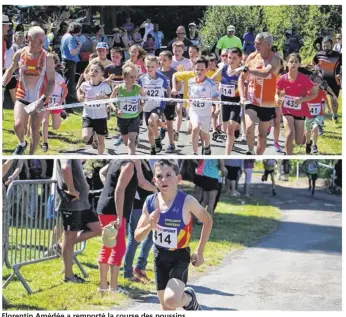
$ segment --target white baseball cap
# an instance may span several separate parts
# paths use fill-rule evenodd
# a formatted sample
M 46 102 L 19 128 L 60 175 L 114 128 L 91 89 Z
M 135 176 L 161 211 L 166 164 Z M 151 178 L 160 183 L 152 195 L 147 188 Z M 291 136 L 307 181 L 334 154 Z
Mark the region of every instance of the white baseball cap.
M 229 25 L 227 28 L 227 32 L 234 31 L 235 33 L 235 27 L 233 25 Z
M 12 23 L 10 21 L 8 16 L 6 15 L 2 15 L 2 24 L 4 24 L 11 25 Z
M 109 248 L 113 248 L 116 244 L 116 240 L 118 231 L 115 227 L 115 222 L 111 222 L 103 228 L 102 233 L 102 242 L 105 247 Z

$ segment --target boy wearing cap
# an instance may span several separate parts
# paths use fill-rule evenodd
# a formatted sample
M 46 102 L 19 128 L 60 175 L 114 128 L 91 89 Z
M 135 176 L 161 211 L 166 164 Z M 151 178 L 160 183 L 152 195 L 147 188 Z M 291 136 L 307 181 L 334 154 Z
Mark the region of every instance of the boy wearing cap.
M 208 213 L 198 202 L 193 196 L 186 194 L 178 189 L 177 187 L 182 178 L 179 172 L 179 168 L 174 160 L 167 160 L 163 159 L 156 162 L 154 166 L 154 181 L 160 193 L 149 195 L 143 207 L 142 215 L 135 232 L 135 238 L 138 242 L 144 240 L 147 235 L 153 230 L 154 253 L 154 264 L 156 285 L 158 297 L 161 305 L 162 310 L 174 310 L 179 307 L 183 307 L 186 310 L 202 310 L 197 301 L 195 291 L 190 287 L 186 287 L 188 275 L 188 267 L 190 262 L 197 267 L 204 263 L 203 253 L 212 228 L 212 219 Z M 191 238 L 192 228 L 192 215 L 196 216 L 203 224 L 201 235 L 196 251 L 190 256 L 190 252 L 189 243 Z
M 242 44 L 240 38 L 239 38 L 233 34 L 235 34 L 235 28 L 233 25 L 229 25 L 227 28 L 227 34 L 219 39 L 218 43 L 217 43 L 215 52 L 218 57 L 219 55 L 219 51 L 226 48 L 226 49 L 231 48 L 237 47 L 240 49 L 242 49 Z

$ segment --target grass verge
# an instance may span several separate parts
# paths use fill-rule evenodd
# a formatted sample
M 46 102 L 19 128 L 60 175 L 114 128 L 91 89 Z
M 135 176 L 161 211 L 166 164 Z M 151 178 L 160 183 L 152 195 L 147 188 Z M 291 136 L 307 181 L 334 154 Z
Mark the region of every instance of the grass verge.
M 101 244 L 101 238 L 95 238 L 87 242 L 86 250 L 77 257 L 89 275 L 87 284 L 66 284 L 62 282 L 63 276 L 61 272 L 62 267 L 61 260 L 53 260 L 28 266 L 21 269 L 21 273 L 28 282 L 33 291 L 33 295 L 28 295 L 18 279 L 13 280 L 3 292 L 10 305 L 7 310 L 106 310 L 124 303 L 129 297 L 125 295 L 110 295 L 102 296 L 96 292 L 98 281 L 98 267 L 96 261 Z M 213 229 L 204 255 L 205 263 L 199 268 L 190 267 L 190 279 L 206 273 L 218 266 L 229 252 L 241 249 L 254 243 L 267 234 L 275 230 L 280 216 L 279 209 L 250 198 L 230 198 L 222 195 L 215 214 L 216 224 Z M 156 290 L 153 283 L 148 284 L 130 283 L 124 279 L 121 271 L 119 281 L 121 286 L 127 288 L 130 292 L 130 297 L 134 298 L 140 294 Z M 192 251 L 196 248 L 201 230 L 201 226 L 194 226 L 191 247 Z M 154 280 L 153 265 L 153 258 L 151 253 L 148 260 L 147 272 L 150 278 Z M 193 194 L 193 185 L 188 182 L 183 182 L 181 187 L 185 191 Z M 12 272 L 4 266 L 3 271 L 3 282 Z M 74 268 L 76 273 L 78 268 Z

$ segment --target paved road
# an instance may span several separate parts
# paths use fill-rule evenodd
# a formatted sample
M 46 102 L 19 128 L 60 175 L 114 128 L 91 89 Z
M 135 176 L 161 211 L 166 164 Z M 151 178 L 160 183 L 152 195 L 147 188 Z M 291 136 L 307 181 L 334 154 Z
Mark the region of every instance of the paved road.
M 190 283 L 198 293 L 198 298 L 204 310 L 342 310 L 342 293 L 341 214 L 341 198 L 329 195 L 322 189 L 317 190 L 315 199 L 311 199 L 307 189 L 277 187 L 277 197 L 271 197 L 269 185 L 260 184 L 258 179 L 252 191 L 258 197 L 268 197 L 268 203 L 281 209 L 282 215 L 279 225 L 278 230 L 253 247 L 229 255 L 224 261 L 221 267 L 209 274 Z M 151 294 L 133 302 L 129 308 L 133 310 L 159 310 L 155 294 Z
M 185 121 L 182 123 L 182 128 L 176 148 L 176 155 L 189 155 L 193 154 L 191 142 L 191 135 L 188 136 Z M 139 143 L 137 149 L 137 154 L 143 154 L 150 155 L 150 146 L 147 135 L 147 129 L 144 124 L 140 129 Z M 126 155 L 128 152 L 127 147 L 123 144 L 116 146 L 113 145 L 114 140 L 110 138 L 106 140 L 106 153 L 113 155 Z M 212 154 L 219 155 L 223 155 L 225 152 L 225 135 L 223 135 L 216 141 L 211 141 L 212 147 Z M 267 147 L 264 154 L 267 155 L 281 155 L 284 153 L 276 153 L 273 147 L 273 129 L 271 129 L 271 133 L 268 137 Z M 248 150 L 246 142 L 236 142 L 232 154 L 245 154 Z M 97 151 L 90 146 L 86 146 L 86 149 L 82 149 L 77 153 L 84 154 L 97 154 Z M 165 151 L 168 145 L 168 134 L 162 142 L 163 146 L 163 151 L 158 155 L 167 155 Z M 284 143 L 284 139 L 282 135 L 279 140 L 279 143 L 283 149 Z M 199 147 L 199 154 L 201 154 L 201 147 Z M 256 129 L 256 137 L 257 135 L 257 127 Z

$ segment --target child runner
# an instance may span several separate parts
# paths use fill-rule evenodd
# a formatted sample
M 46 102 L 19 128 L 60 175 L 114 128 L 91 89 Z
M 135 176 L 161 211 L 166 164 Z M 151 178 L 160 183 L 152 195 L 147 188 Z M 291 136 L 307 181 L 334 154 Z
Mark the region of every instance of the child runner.
M 61 122 L 61 114 L 63 110 L 53 110 L 51 111 L 45 111 L 44 116 L 42 123 L 42 134 L 43 140 L 42 149 L 43 153 L 48 151 L 48 134 L 49 120 L 50 114 L 52 117 L 52 126 L 54 130 L 59 129 Z M 62 76 L 55 70 L 55 87 L 53 92 L 49 99 L 48 107 L 52 107 L 58 105 L 62 105 L 68 93 L 68 89 Z M 53 56 L 55 69 L 57 68 L 60 61 L 58 55 L 54 53 Z
M 317 97 L 318 91 L 318 87 L 315 87 L 309 78 L 300 72 L 299 69 L 301 62 L 301 57 L 296 53 L 291 53 L 288 58 L 288 73 L 281 76 L 277 83 L 277 89 L 276 96 L 278 105 L 282 106 L 285 134 L 285 151 L 287 155 L 293 154 L 293 139 L 295 138 L 296 145 L 300 145 L 304 143 L 304 121 L 309 112 L 306 102 L 312 100 Z
M 105 149 L 105 136 L 107 132 L 107 110 L 105 105 L 98 104 L 94 104 L 91 106 L 85 106 L 83 109 L 83 113 L 82 136 L 84 141 L 88 141 L 93 137 L 94 146 L 98 148 L 98 154 L 103 154 Z M 77 91 L 78 100 L 81 102 L 85 101 L 89 101 L 109 98 L 112 91 L 110 86 L 106 83 L 102 82 L 102 77 L 104 72 L 104 68 L 100 62 L 94 62 L 90 67 L 90 71 L 87 78 L 87 81 L 82 83 L 80 87 Z
M 168 83 L 166 77 L 162 74 L 157 73 L 157 69 L 159 65 L 156 56 L 147 56 L 145 59 L 145 63 L 147 74 L 141 76 L 138 83 L 143 88 L 146 95 L 153 98 L 165 97 L 166 90 L 169 96 L 170 94 L 170 88 Z M 143 109 L 145 121 L 148 129 L 148 138 L 151 146 L 151 150 L 150 154 L 155 155 L 162 150 L 162 146 L 158 131 L 158 127 L 163 125 L 160 119 L 165 107 L 165 102 L 158 100 L 150 100 L 150 99 L 146 101 L 145 100 Z
M 137 66 L 131 63 L 127 63 L 122 67 L 123 73 L 124 83 L 116 86 L 111 95 L 111 98 L 120 97 L 129 98 L 133 98 L 133 100 L 121 100 L 114 105 L 111 105 L 117 116 L 117 121 L 124 144 L 128 147 L 128 155 L 136 155 L 136 141 L 138 136 L 140 123 L 139 113 L 142 111 L 138 97 L 140 96 L 146 96 L 143 88 L 136 83 L 137 75 Z
M 211 155 L 210 140 L 210 136 L 209 132 L 211 119 L 211 113 L 212 103 L 210 102 L 201 101 L 200 99 L 211 100 L 217 100 L 219 95 L 215 83 L 210 79 L 206 77 L 208 69 L 208 61 L 203 57 L 196 59 L 196 63 L 194 68 L 196 77 L 192 78 L 188 81 L 188 96 L 192 99 L 189 106 L 189 114 L 192 127 L 192 144 L 193 152 L 196 156 L 198 153 L 198 143 L 200 134 L 201 134 L 201 138 L 204 145 L 203 149 L 205 155 Z M 193 99 L 198 99 L 200 100 L 193 101 Z
M 272 160 L 270 159 L 268 160 L 263 160 L 264 171 L 264 175 L 262 177 L 262 182 L 267 181 L 269 175 L 271 176 L 272 188 L 272 193 L 274 197 L 276 195 L 275 186 L 275 181 L 274 177 L 275 171 L 276 160 Z
M 123 83 L 122 67 L 123 65 L 122 58 L 123 60 L 123 53 L 122 49 L 117 47 L 113 47 L 110 51 L 111 59 L 112 64 L 108 65 L 105 69 L 104 77 L 106 78 L 105 82 L 109 81 L 111 85 L 113 89 L 116 85 Z
M 169 144 L 165 152 L 168 153 L 174 153 L 175 151 L 174 132 L 173 127 L 175 111 L 175 102 L 167 102 L 165 108 L 164 113 L 166 120 L 167 125 L 167 129 L 161 128 L 160 133 L 160 137 L 163 141 L 165 134 L 166 129 L 168 131 Z M 167 50 L 160 53 L 159 58 L 161 66 L 160 73 L 164 75 L 169 83 L 169 87 L 172 88 L 172 79 L 173 75 L 176 71 L 171 67 L 172 59 L 172 53 Z
M 204 262 L 203 253 L 211 231 L 213 222 L 207 211 L 201 207 L 197 200 L 192 196 L 178 190 L 177 186 L 181 179 L 178 166 L 174 160 L 160 160 L 154 164 L 154 181 L 160 193 L 149 196 L 144 204 L 142 214 L 135 232 L 135 238 L 138 242 L 144 240 L 147 235 L 153 230 L 155 278 L 158 297 L 161 305 L 162 310 L 174 310 L 179 307 L 183 307 L 186 310 L 201 310 L 200 306 L 197 301 L 195 291 L 190 287 L 186 287 L 188 276 L 188 269 L 190 261 L 195 267 L 199 267 Z M 189 246 L 192 230 L 192 215 L 196 216 L 198 220 L 202 221 L 203 225 L 200 238 L 196 251 L 190 256 L 190 250 Z
M 314 196 L 315 190 L 316 181 L 318 176 L 318 168 L 319 166 L 317 161 L 315 160 L 305 160 L 303 164 L 303 170 L 305 170 L 305 172 L 308 178 L 309 182 L 309 189 L 307 190 L 311 191 L 311 195 Z
M 228 50 L 229 49 L 226 48 L 222 49 L 220 57 L 221 57 L 220 62 L 219 64 L 218 62 L 218 67 L 219 69 L 223 67 L 223 66 L 228 64 Z
M 143 59 L 146 53 L 143 49 L 143 48 L 137 45 L 132 45 L 129 49 L 130 59 L 129 61 L 136 65 L 138 73 L 137 78 L 146 73 L 146 70 L 143 61 Z
M 238 105 L 231 105 L 223 104 L 221 110 L 222 108 L 222 119 L 225 132 L 227 136 L 225 154 L 230 155 L 232 151 L 234 143 L 235 135 L 235 131 L 239 129 L 239 126 L 241 122 L 241 108 L 239 104 L 240 100 L 238 88 L 238 83 L 239 75 L 230 75 L 233 69 L 240 67 L 241 63 L 242 51 L 238 48 L 234 48 L 229 50 L 228 51 L 228 64 L 226 64 L 220 69 L 217 72 L 212 78 L 213 79 L 221 75 L 222 77 L 220 84 L 221 101 L 225 101 L 238 103 Z
M 255 160 L 249 159 L 245 159 L 243 163 L 244 170 L 245 176 L 244 191 L 244 195 L 248 197 L 250 196 L 249 191 L 250 185 L 251 183 L 252 173 L 254 166 Z
M 315 86 L 319 88 L 318 96 L 312 100 L 307 103 L 309 109 L 309 113 L 306 118 L 305 121 L 306 145 L 306 154 L 318 154 L 317 141 L 319 133 L 319 128 L 323 127 L 325 105 L 330 110 L 329 100 L 325 91 L 320 88 L 323 80 L 316 71 L 310 78 Z

